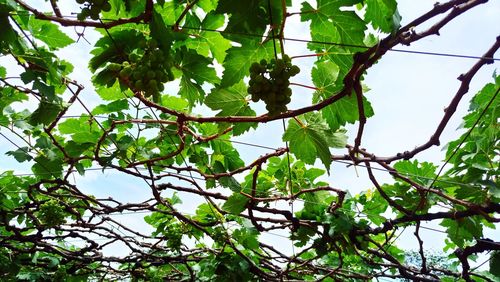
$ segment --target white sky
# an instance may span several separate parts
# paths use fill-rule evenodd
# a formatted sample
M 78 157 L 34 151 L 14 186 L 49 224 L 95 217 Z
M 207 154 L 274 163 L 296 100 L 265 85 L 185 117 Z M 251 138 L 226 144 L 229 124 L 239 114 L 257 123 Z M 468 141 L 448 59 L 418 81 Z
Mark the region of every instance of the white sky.
M 392 155 L 412 148 L 426 142 L 434 131 L 447 105 L 459 86 L 458 76 L 467 71 L 476 61 L 467 59 L 388 52 L 378 64 L 369 69 L 365 82 L 371 89 L 367 95 L 375 111 L 375 116 L 368 119 L 363 140 L 363 147 L 379 156 Z M 420 40 L 409 47 L 395 46 L 401 49 L 481 56 L 500 34 L 500 1 L 491 1 L 469 11 L 441 30 L 441 37 L 433 36 Z M 112 197 L 123 202 L 137 202 L 151 197 L 149 188 L 142 181 L 108 170 L 103 173 L 96 171 L 87 172 L 84 178 L 75 174 L 75 179 L 81 189 L 98 197 Z M 456 139 L 462 132 L 455 130 L 461 122 L 461 118 L 468 108 L 468 100 L 486 83 L 491 82 L 492 72 L 500 66 L 496 60 L 494 64 L 483 67 L 473 79 L 470 89 L 441 138 L 441 146 L 432 148 L 416 156 L 419 161 L 430 161 L 440 164 L 444 155 L 442 148 L 448 141 Z M 87 63 L 90 58 L 89 51 L 93 48 L 81 39 L 80 42 L 62 50 L 58 53 L 72 62 L 76 68 L 72 76 L 87 87 L 81 97 L 91 109 L 100 103 L 92 89 Z M 362 167 L 357 169 L 359 177 L 353 167 L 347 168 L 342 164 L 333 163 L 329 181 L 332 186 L 346 190 L 353 194 L 372 186 Z M 281 120 L 259 126 L 257 131 L 238 138 L 236 140 L 273 147 L 284 147 L 281 137 L 283 131 Z M 433 7 L 435 1 L 424 1 L 404 0 L 398 2 L 403 25 Z M 29 168 L 2 153 L 16 148 L 0 137 L 0 170 L 14 169 L 19 172 L 29 172 Z M 298 15 L 287 19 L 286 37 L 309 39 L 308 26 L 300 22 Z M 444 235 L 436 232 L 420 230 L 426 246 L 435 249 L 441 249 Z M 243 159 L 249 163 L 268 150 L 233 144 L 239 151 Z M 313 59 L 302 58 L 295 61 L 302 69 L 299 82 L 311 85 L 309 77 Z M 291 109 L 310 102 L 312 91 L 304 89 L 295 89 Z M 139 230 L 145 230 L 149 227 L 140 220 L 143 215 L 127 215 L 116 218 Z M 309 54 L 304 43 L 287 43 L 285 48 L 290 55 Z M 289 254 L 290 248 L 288 243 L 283 244 L 284 239 L 273 234 L 261 235 L 261 240 L 269 240 Z M 398 242 L 406 248 L 417 248 L 416 241 L 412 236 L 413 229 L 405 233 Z M 188 196 L 180 210 L 192 214 L 199 201 L 191 201 Z M 375 172 L 381 183 L 392 180 L 387 173 Z M 348 126 L 351 144 L 356 133 L 357 126 Z M 500 238 L 500 232 L 487 231 L 485 237 Z M 96 39 L 95 33 L 86 30 L 86 38 L 92 42 Z M 0 57 L 0 64 L 8 64 L 9 71 L 15 71 L 15 67 Z M 63 11 L 69 11 L 70 1 L 61 1 Z M 120 246 L 115 246 L 108 251 L 118 255 L 122 250 Z M 73 28 L 64 29 L 73 38 L 77 39 Z M 80 112 L 82 108 L 72 107 L 70 114 Z M 48 3 L 37 1 L 37 7 L 46 7 Z M 299 11 L 295 6 L 289 11 Z M 336 149 L 334 153 L 346 153 Z M 294 5 L 302 1 L 293 1 Z

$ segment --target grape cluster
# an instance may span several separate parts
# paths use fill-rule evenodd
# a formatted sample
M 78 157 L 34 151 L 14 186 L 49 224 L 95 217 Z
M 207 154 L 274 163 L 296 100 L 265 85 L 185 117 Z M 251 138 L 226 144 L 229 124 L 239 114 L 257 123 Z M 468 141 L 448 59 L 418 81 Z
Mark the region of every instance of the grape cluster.
M 264 59 L 259 62 L 261 63 L 255 62 L 250 66 L 250 77 L 249 86 L 247 90 L 252 97 L 252 101 L 257 102 L 262 99 L 265 103 L 270 116 L 274 116 L 287 110 L 286 106 L 291 100 L 292 91 L 289 87 L 289 78 L 299 73 L 300 71 L 299 67 L 291 64 L 291 59 L 285 54 L 282 59 L 272 59 L 269 63 Z
M 77 16 L 78 20 L 82 21 L 86 18 L 89 17 L 94 20 L 98 20 L 99 19 L 99 15 L 101 11 L 109 12 L 111 10 L 111 6 L 109 2 L 109 0 L 77 0 L 75 1 L 79 4 L 83 4 L 85 6 Z
M 143 92 L 144 96 L 149 98 L 151 95 L 154 102 L 158 102 L 160 97 L 160 92 L 164 90 L 164 83 L 174 80 L 174 76 L 171 70 L 172 62 L 170 55 L 165 53 L 159 48 L 157 42 L 153 39 L 151 39 L 140 43 L 141 48 L 129 54 L 128 59 L 120 64 L 113 63 L 108 65 L 108 69 L 117 73 L 117 75 L 121 81 L 125 82 L 133 91 L 139 91 Z
M 40 205 L 38 216 L 39 220 L 47 226 L 52 227 L 60 225 L 65 223 L 65 216 L 63 208 L 59 204 L 56 200 L 49 200 Z

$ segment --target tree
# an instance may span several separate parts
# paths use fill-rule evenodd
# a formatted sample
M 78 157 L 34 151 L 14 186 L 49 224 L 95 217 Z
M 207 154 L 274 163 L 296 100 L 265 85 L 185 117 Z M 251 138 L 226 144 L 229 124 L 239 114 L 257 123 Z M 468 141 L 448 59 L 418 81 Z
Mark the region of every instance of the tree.
M 500 36 L 460 78 L 460 84 L 430 140 L 414 149 L 382 157 L 361 147 L 366 120 L 375 114 L 361 84 L 371 67 L 396 45 L 408 45 L 433 34 L 487 0 L 454 0 L 437 4 L 427 12 L 402 27 L 396 1 L 346 0 L 303 2 L 300 12 L 290 12 L 291 1 L 257 0 L 232 2 L 228 0 L 156 1 L 148 0 L 77 0 L 68 13 L 59 8 L 63 1 L 50 0 L 51 11 L 42 11 L 25 0 L 0 0 L 0 52 L 9 63 L 0 67 L 1 137 L 22 139 L 8 155 L 31 167 L 32 174 L 22 175 L 7 170 L 0 175 L 0 259 L 2 280 L 87 280 L 98 279 L 235 281 L 240 280 L 281 280 L 360 281 L 384 278 L 407 279 L 415 281 L 492 281 L 498 278 L 500 241 L 483 236 L 483 228 L 494 228 L 500 211 L 498 101 L 500 79 L 498 75 L 472 98 L 468 114 L 463 117 L 463 135 L 448 144 L 443 167 L 415 160 L 416 155 L 440 144 L 440 138 L 478 71 L 486 64 L 491 64 L 500 45 Z M 92 169 L 116 171 L 126 176 L 143 180 L 149 200 L 128 203 L 109 198 L 99 198 L 85 192 L 79 183 L 72 183 L 73 172 L 84 176 Z M 103 102 L 92 109 L 81 96 L 84 86 L 72 78 L 72 58 L 61 58 L 57 51 L 75 42 L 60 27 L 94 28 L 100 33 L 88 65 L 93 74 L 91 89 Z M 299 70 L 294 61 L 304 55 L 287 54 L 284 44 L 288 18 L 297 17 L 310 26 L 311 39 L 307 45 L 316 59 L 310 74 L 310 86 L 294 82 L 293 77 Z M 245 163 L 232 138 L 258 131 L 264 123 L 283 119 L 285 147 L 272 150 Z M 373 186 L 355 196 L 323 180 L 333 161 L 344 161 L 366 170 Z M 459 267 L 439 267 L 419 233 L 424 222 L 438 222 L 447 234 L 446 256 Z M 277 230 L 284 230 L 296 249 L 293 254 L 284 253 L 261 237 Z M 413 229 L 419 257 L 412 259 L 394 240 L 403 229 Z M 141 214 L 154 231 L 135 230 L 113 216 L 126 213 Z M 286 108 L 298 87 L 313 91 L 312 104 Z M 489 274 L 470 266 L 470 259 L 481 253 L 491 253 Z M 205 201 L 190 213 L 183 213 L 176 207 L 195 198 Z M 373 169 L 387 170 L 394 179 L 393 183 L 379 184 Z M 115 244 L 122 246 L 129 253 L 120 257 L 105 250 Z M 346 124 L 356 124 L 354 143 L 348 144 Z M 67 113 L 78 106 L 83 111 L 75 118 Z M 35 103 L 32 112 L 19 106 Z M 79 32 L 79 40 L 85 40 L 85 32 Z M 172 93 L 172 85 L 178 85 L 178 92 Z

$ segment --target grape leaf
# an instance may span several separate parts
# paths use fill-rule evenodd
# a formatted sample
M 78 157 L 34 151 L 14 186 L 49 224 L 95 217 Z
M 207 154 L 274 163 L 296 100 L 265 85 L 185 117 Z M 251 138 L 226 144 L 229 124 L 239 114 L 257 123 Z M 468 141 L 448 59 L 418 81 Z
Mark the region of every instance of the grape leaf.
M 14 157 L 18 162 L 30 161 L 32 158 L 30 154 L 29 156 L 29 148 L 27 147 L 20 147 L 20 148 L 14 151 L 10 151 L 6 152 L 6 155 L 10 155 Z
M 351 6 L 362 1 L 359 0 L 347 0 L 343 1 L 319 0 L 317 3 L 317 9 L 315 9 L 307 2 L 302 3 L 302 8 L 301 21 L 312 21 L 310 26 L 312 39 L 318 41 L 327 41 L 327 40 L 338 43 L 359 45 L 363 45 L 363 40 L 365 36 L 364 32 L 366 29 L 365 23 L 355 12 L 351 11 L 340 10 L 341 7 L 346 6 Z
M 180 44 L 184 44 L 188 48 L 195 50 L 199 54 L 206 57 L 211 53 L 211 54 L 219 63 L 223 63 L 224 59 L 226 55 L 226 50 L 230 48 L 231 44 L 229 40 L 223 37 L 220 33 L 210 31 L 216 29 L 224 25 L 225 20 L 224 16 L 219 14 L 210 13 L 203 19 L 200 30 L 196 32 L 196 36 L 190 37 Z
M 217 88 L 213 89 L 209 95 L 205 98 L 205 104 L 213 110 L 221 110 L 216 116 L 235 116 L 242 112 L 245 108 L 249 108 L 247 98 L 246 86 L 241 82 L 229 88 Z
M 427 162 L 423 162 L 419 163 L 417 160 L 411 161 L 404 160 L 397 162 L 393 167 L 400 173 L 407 176 L 414 181 L 422 185 L 427 186 L 432 181 L 435 176 L 435 171 L 437 167 L 431 163 Z
M 497 277 L 500 277 L 500 251 L 496 250 L 498 251 L 493 251 L 490 256 L 489 268 L 489 272 Z
M 252 63 L 260 61 L 262 59 L 269 59 L 274 57 L 274 48 L 272 42 L 268 42 L 264 44 L 257 43 L 253 44 L 246 44 L 240 47 L 233 47 L 227 50 L 227 55 L 224 61 L 224 67 L 225 67 L 221 83 L 221 87 L 228 87 L 235 84 L 249 74 L 249 69 Z
M 129 108 L 128 100 L 124 99 L 120 100 L 117 100 L 107 104 L 103 104 L 98 106 L 92 110 L 92 114 L 95 115 L 105 114 L 125 110 Z
M 314 93 L 314 102 L 318 102 L 323 100 L 338 92 L 343 82 L 338 82 L 338 75 L 340 70 L 338 66 L 332 62 L 328 61 L 324 61 L 322 62 L 317 62 L 312 71 L 312 79 L 314 84 L 319 90 Z M 356 95 L 349 95 L 322 109 L 323 116 L 332 130 L 336 130 L 347 123 L 355 123 L 359 118 Z M 370 103 L 363 96 L 363 100 L 365 115 L 368 118 L 374 115 L 374 113 Z
M 260 0 L 252 0 L 242 1 L 237 4 L 232 0 L 219 0 L 218 5 L 215 11 L 221 14 L 230 14 L 226 29 L 225 37 L 235 41 L 243 41 L 248 39 L 248 36 L 239 35 L 243 33 L 261 35 L 263 34 L 269 21 L 265 11 L 267 6 L 267 2 Z
M 10 23 L 9 19 L 10 11 L 14 10 L 11 5 L 7 5 L 3 3 L 0 3 L 0 25 L 2 28 L 2 32 L 0 32 L 0 51 L 7 50 L 12 48 L 15 53 L 23 53 L 26 46 L 23 41 L 18 35 L 16 31 L 15 31 Z
M 366 0 L 366 7 L 365 20 L 372 23 L 373 27 L 378 28 L 382 31 L 387 33 L 391 33 L 397 30 L 400 26 L 401 17 L 398 12 L 397 7 L 397 2 L 394 0 Z
M 162 49 L 165 50 L 169 49 L 172 43 L 172 31 L 166 27 L 166 26 L 161 15 L 154 9 L 153 8 L 152 15 L 152 19 L 150 23 L 151 37 L 155 39 L 160 44 Z
M 55 177 L 59 177 L 62 175 L 63 165 L 63 160 L 59 158 L 55 157 L 56 158 L 50 158 L 42 155 L 35 158 L 35 163 L 31 168 L 34 173 L 41 178 L 45 178 L 53 176 Z
M 447 228 L 448 235 L 452 242 L 456 244 L 459 248 L 463 248 L 466 242 L 470 242 L 476 239 L 481 238 L 483 226 L 481 225 L 480 220 L 474 217 L 468 218 L 463 218 L 455 220 L 449 219 L 444 219 L 440 225 Z
M 239 214 L 244 211 L 249 200 L 250 199 L 238 193 L 235 193 L 228 197 L 227 201 L 223 204 L 222 209 L 233 214 Z
M 184 98 L 188 100 L 190 108 L 192 108 L 198 101 L 202 101 L 205 92 L 203 90 L 198 84 L 192 82 L 188 77 L 184 76 L 183 76 L 180 81 L 180 86 L 179 95 Z
M 194 51 L 183 48 L 181 53 L 182 59 L 181 63 L 179 67 L 183 74 L 186 78 L 194 81 L 201 86 L 204 82 L 208 82 L 214 84 L 219 82 L 219 79 L 214 68 L 208 66 L 213 63 L 211 60 L 205 57 L 198 54 Z
M 29 120 L 29 124 L 34 125 L 42 124 L 47 125 L 54 121 L 57 116 L 59 113 L 63 108 L 60 104 L 43 101 L 41 101 L 38 107 L 30 116 Z
M 34 16 L 31 16 L 28 23 L 28 28 L 31 34 L 36 38 L 42 41 L 47 44 L 50 49 L 57 49 L 62 48 L 74 43 L 74 40 L 60 30 L 58 26 L 50 22 L 36 19 Z
M 305 118 L 300 120 L 300 124 L 297 119 L 291 119 L 283 136 L 283 141 L 289 141 L 290 151 L 299 159 L 308 164 L 313 164 L 318 156 L 329 172 L 331 161 L 330 147 L 342 147 L 346 145 L 347 138 L 343 132 L 335 132 L 329 129 L 328 127 L 317 113 L 305 114 Z
M 214 88 L 205 100 L 205 104 L 213 110 L 221 110 L 216 116 L 254 116 L 257 114 L 250 108 L 247 99 L 246 85 L 241 82 L 229 88 Z M 236 136 L 241 134 L 252 128 L 257 126 L 256 123 L 247 122 L 249 123 L 233 123 L 233 135 Z M 230 126 L 230 123 L 220 123 L 218 126 L 221 131 Z
M 232 235 L 236 240 L 239 243 L 248 248 L 252 250 L 255 250 L 259 248 L 258 233 L 256 229 L 252 226 L 251 228 L 243 228 L 235 230 Z

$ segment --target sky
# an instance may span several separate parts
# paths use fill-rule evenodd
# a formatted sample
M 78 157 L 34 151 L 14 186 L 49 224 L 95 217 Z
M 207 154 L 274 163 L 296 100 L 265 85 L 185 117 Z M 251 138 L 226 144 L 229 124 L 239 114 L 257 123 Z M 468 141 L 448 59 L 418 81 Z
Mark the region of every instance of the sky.
M 376 65 L 369 69 L 364 82 L 371 89 L 367 94 L 376 115 L 368 120 L 363 139 L 363 147 L 379 156 L 385 156 L 412 149 L 428 140 L 444 113 L 444 109 L 459 87 L 458 76 L 468 70 L 476 61 L 471 59 L 430 56 L 393 52 L 388 52 Z M 442 29 L 440 36 L 430 36 L 408 46 L 395 46 L 399 49 L 481 56 L 500 34 L 500 1 L 490 1 L 471 10 Z M 143 181 L 109 170 L 87 172 L 84 177 L 74 174 L 74 180 L 83 191 L 104 198 L 111 197 L 124 202 L 137 202 L 150 197 L 150 191 Z M 441 164 L 444 155 L 443 148 L 446 143 L 459 137 L 464 131 L 457 130 L 461 122 L 461 118 L 467 110 L 469 99 L 485 84 L 492 81 L 491 77 L 495 69 L 499 68 L 499 61 L 482 68 L 472 81 L 469 92 L 465 97 L 441 138 L 441 146 L 436 146 L 418 155 L 415 159 Z M 81 97 L 91 109 L 100 103 L 90 84 L 90 73 L 87 68 L 87 62 L 91 57 L 89 52 L 93 47 L 81 38 L 77 43 L 58 52 L 61 57 L 70 58 L 75 67 L 72 77 L 87 86 Z M 345 164 L 333 163 L 330 177 L 324 178 L 334 187 L 346 190 L 353 195 L 372 186 L 363 168 L 346 167 Z M 276 148 L 286 146 L 281 139 L 283 130 L 281 120 L 258 126 L 258 130 L 233 140 Z M 432 8 L 435 1 L 398 0 L 403 25 Z M 29 173 L 29 167 L 18 163 L 3 153 L 17 149 L 5 139 L 0 138 L 0 171 L 12 169 L 19 173 Z M 286 37 L 310 39 L 307 24 L 301 23 L 298 15 L 287 19 Z M 436 250 L 441 249 L 445 235 L 435 231 L 421 230 L 425 245 Z M 237 144 L 233 144 L 247 164 L 269 150 Z M 312 85 L 309 76 L 314 58 L 301 58 L 293 61 L 303 69 L 295 82 Z M 146 230 L 150 227 L 142 221 L 143 214 L 128 214 L 115 217 L 120 221 L 138 230 Z M 289 108 L 297 108 L 310 103 L 312 91 L 301 88 L 294 88 L 293 100 Z M 284 47 L 290 56 L 310 54 L 304 43 L 286 42 Z M 407 248 L 418 248 L 411 234 L 414 230 L 408 230 L 400 238 L 397 243 Z M 282 236 L 287 233 L 273 230 L 274 234 L 261 235 L 260 239 L 278 243 L 286 241 Z M 179 210 L 193 214 L 196 206 L 202 201 L 185 200 Z M 84 37 L 92 43 L 98 38 L 96 33 L 87 29 Z M 386 172 L 375 172 L 381 182 L 393 180 Z M 17 68 L 5 58 L 0 58 L 0 63 L 14 72 Z M 123 251 L 122 246 L 111 246 L 107 251 L 117 255 Z M 43 10 L 49 4 L 43 1 L 28 1 Z M 485 237 L 500 238 L 500 231 L 487 231 Z M 347 126 L 352 144 L 357 126 Z M 70 10 L 72 1 L 62 1 L 62 12 Z M 64 28 L 65 32 L 76 40 L 77 36 L 73 28 Z M 68 115 L 82 112 L 81 107 L 74 105 Z M 290 244 L 275 244 L 282 247 L 284 252 L 290 253 Z M 293 1 L 295 6 L 288 11 L 299 11 L 300 1 Z M 294 210 L 300 209 L 301 202 L 294 202 Z M 346 153 L 342 150 L 333 150 L 333 154 Z M 443 229 L 435 225 L 427 225 L 432 228 Z M 27 105 L 32 110 L 34 105 Z M 15 141 L 15 136 L 9 135 Z

